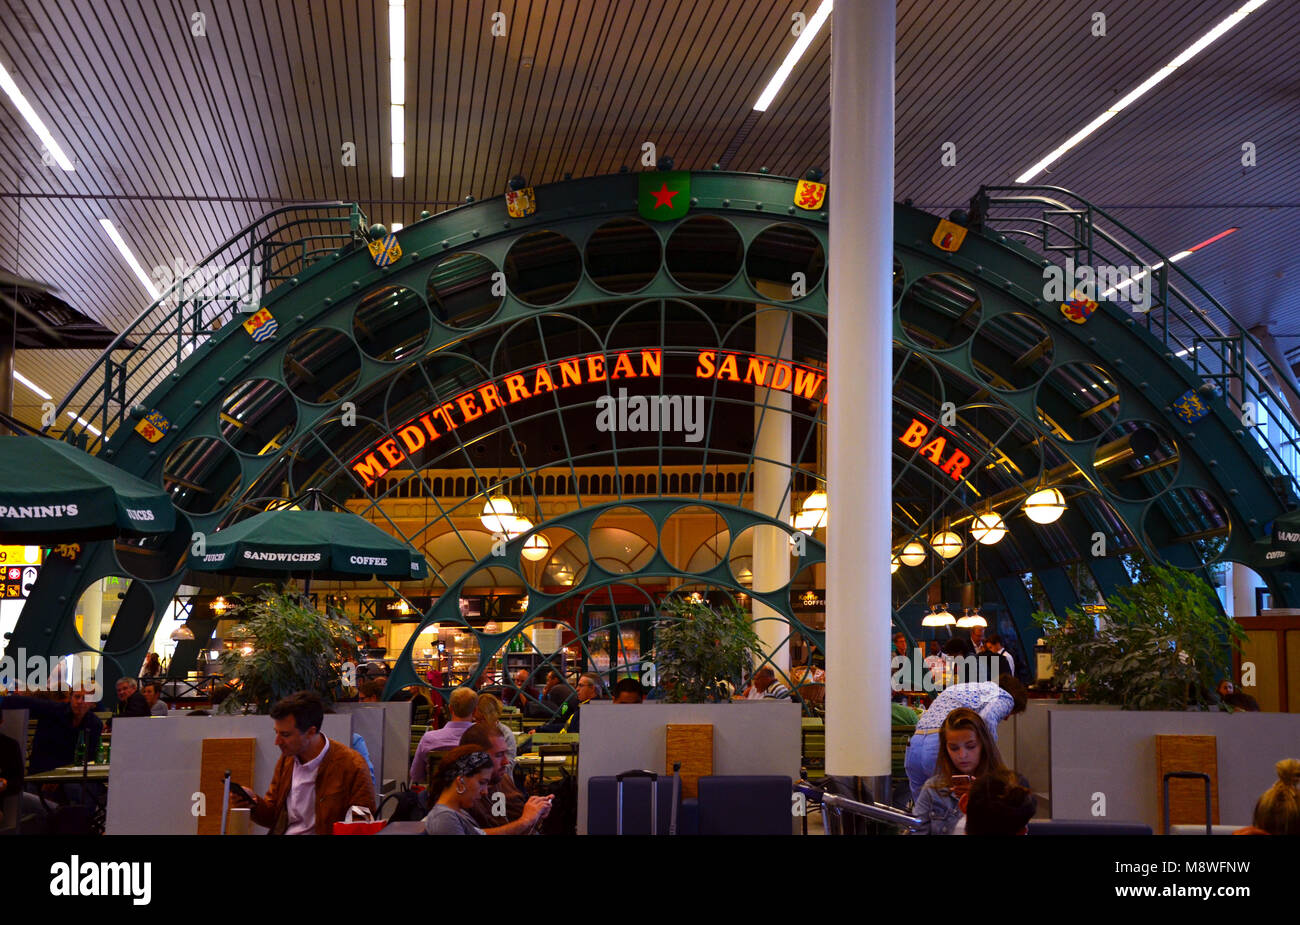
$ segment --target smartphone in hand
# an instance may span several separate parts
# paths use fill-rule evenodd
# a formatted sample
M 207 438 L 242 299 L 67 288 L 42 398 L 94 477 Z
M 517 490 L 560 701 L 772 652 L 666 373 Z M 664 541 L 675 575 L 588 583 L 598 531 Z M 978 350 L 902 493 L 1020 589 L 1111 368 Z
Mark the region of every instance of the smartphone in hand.
M 953 775 L 951 779 L 953 792 L 960 794 L 965 794 L 969 792 L 974 779 L 972 775 Z
M 232 794 L 239 797 L 249 804 L 255 804 L 258 798 L 257 795 L 253 793 L 246 788 L 231 779 L 230 784 L 230 790 Z

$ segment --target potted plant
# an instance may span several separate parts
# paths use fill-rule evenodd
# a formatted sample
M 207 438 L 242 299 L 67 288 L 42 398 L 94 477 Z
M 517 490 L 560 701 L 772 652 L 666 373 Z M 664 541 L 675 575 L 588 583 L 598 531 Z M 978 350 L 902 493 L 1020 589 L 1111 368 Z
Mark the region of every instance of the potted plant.
M 662 619 L 656 623 L 653 657 L 658 683 L 669 702 L 699 703 L 725 701 L 728 697 L 723 681 L 734 690 L 754 662 L 763 658 L 761 644 L 749 614 L 730 599 L 715 608 L 705 602 L 674 595 L 666 599 L 661 606 Z
M 1086 703 L 1117 704 L 1132 710 L 1219 709 L 1220 703 L 1214 691 L 1218 679 L 1230 672 L 1232 648 L 1246 637 L 1239 624 L 1222 613 L 1213 590 L 1200 576 L 1178 569 L 1149 564 L 1143 571 L 1140 581 L 1109 596 L 1104 614 L 1098 617 L 1070 607 L 1064 620 L 1043 611 L 1033 615 L 1043 628 L 1058 678 L 1074 678 L 1075 698 Z
M 276 701 L 299 690 L 315 690 L 329 703 L 343 692 L 343 665 L 359 661 L 355 628 L 350 623 L 315 610 L 296 594 L 282 592 L 269 585 L 258 585 L 252 598 L 237 597 L 231 613 L 242 627 L 243 645 L 220 655 L 220 664 L 232 693 L 220 704 L 220 712 L 247 712 L 268 713 Z

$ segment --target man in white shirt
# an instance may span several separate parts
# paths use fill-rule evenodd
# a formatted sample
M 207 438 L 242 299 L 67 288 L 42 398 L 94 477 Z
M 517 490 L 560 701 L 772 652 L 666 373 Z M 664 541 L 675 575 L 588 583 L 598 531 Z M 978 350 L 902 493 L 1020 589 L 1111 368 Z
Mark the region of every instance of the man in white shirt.
M 999 656 L 1006 661 L 1009 671 L 1013 676 L 1015 673 L 1015 664 L 1014 659 L 1010 652 L 1006 650 L 1002 643 L 1000 636 L 996 633 L 989 633 L 986 639 L 985 651 Z
M 251 808 L 251 820 L 270 829 L 271 834 L 332 834 L 333 823 L 344 821 L 349 807 L 356 805 L 375 811 L 373 781 L 364 761 L 358 753 L 342 743 L 328 739 L 319 732 L 325 712 L 320 696 L 312 692 L 302 691 L 285 698 L 273 706 L 271 714 L 276 734 L 276 745 L 283 754 L 273 773 L 271 788 L 265 797 L 257 798 Z

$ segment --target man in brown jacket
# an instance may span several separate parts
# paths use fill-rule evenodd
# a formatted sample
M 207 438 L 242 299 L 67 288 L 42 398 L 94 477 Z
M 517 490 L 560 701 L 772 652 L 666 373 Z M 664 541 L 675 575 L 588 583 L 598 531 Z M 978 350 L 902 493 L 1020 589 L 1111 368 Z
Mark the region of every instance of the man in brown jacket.
M 271 713 L 276 733 L 276 743 L 282 753 L 267 795 L 252 804 L 250 816 L 255 823 L 269 828 L 269 834 L 332 834 L 333 823 L 344 821 L 349 807 L 359 805 L 374 811 L 373 782 L 365 762 L 358 753 L 340 742 L 324 737 L 319 731 L 325 713 L 320 695 L 309 691 L 301 691 L 284 698 L 273 706 Z

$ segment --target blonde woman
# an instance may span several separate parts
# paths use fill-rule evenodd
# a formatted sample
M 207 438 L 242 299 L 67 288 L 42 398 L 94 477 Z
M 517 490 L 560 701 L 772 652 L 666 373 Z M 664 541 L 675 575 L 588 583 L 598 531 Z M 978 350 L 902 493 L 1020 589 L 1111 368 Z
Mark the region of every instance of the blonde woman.
M 1238 830 L 1233 834 L 1300 835 L 1300 759 L 1285 759 L 1278 762 L 1275 767 L 1278 779 L 1258 800 L 1254 810 L 1252 826 Z
M 513 773 L 517 752 L 517 742 L 515 733 L 499 721 L 503 710 L 503 704 L 497 697 L 489 693 L 481 693 L 478 698 L 476 708 L 473 717 L 475 722 L 497 729 L 504 740 L 506 744 L 508 763 L 505 773 L 509 774 Z

